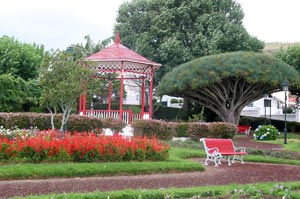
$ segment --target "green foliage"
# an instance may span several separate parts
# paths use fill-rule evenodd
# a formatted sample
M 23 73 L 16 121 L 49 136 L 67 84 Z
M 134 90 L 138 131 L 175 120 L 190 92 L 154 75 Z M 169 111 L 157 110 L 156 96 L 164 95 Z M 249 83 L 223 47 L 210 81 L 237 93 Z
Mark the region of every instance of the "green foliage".
M 259 140 L 276 140 L 276 139 L 279 134 L 278 130 L 277 129 L 277 128 L 272 125 L 261 125 L 260 127 L 259 125 L 257 129 L 256 129 L 254 134 L 253 135 L 254 139 Z
M 36 127 L 41 130 L 47 130 L 51 128 L 50 118 L 50 114 L 28 113 L 0 113 L 0 126 L 3 126 L 3 128 L 10 129 L 16 126 L 21 129 L 29 129 L 33 127 Z M 70 115 L 70 118 L 68 122 L 68 129 L 71 131 L 77 131 L 81 132 L 93 130 L 97 132 L 99 131 L 98 129 L 106 128 L 110 128 L 116 131 L 119 131 L 126 126 L 124 122 L 115 119 L 109 118 L 105 119 L 101 119 L 93 117 L 89 117 L 76 115 Z M 58 125 L 62 119 L 62 114 L 57 114 L 54 118 L 55 125 Z M 102 133 L 101 129 L 99 133 Z
M 188 123 L 176 122 L 178 123 L 172 122 L 167 122 L 160 120 L 135 120 L 132 125 L 134 129 L 134 135 L 144 136 L 145 135 L 148 137 L 155 135 L 160 139 L 170 139 L 175 136 L 180 137 L 189 137 L 193 140 L 198 142 L 200 138 L 232 138 L 237 132 L 237 126 L 231 123 L 221 122 L 206 123 L 204 122 L 192 122 Z
M 189 127 L 189 123 L 179 122 L 177 123 L 176 124 L 176 128 L 175 126 L 176 135 L 174 136 L 179 137 L 188 137 L 188 131 L 187 131 Z
M 115 32 L 119 32 L 122 38 L 122 43 L 146 57 L 163 65 L 156 74 L 155 82 L 158 83 L 165 73 L 178 65 L 201 56 L 239 50 L 256 51 L 262 50 L 264 46 L 263 42 L 254 37 L 250 36 L 242 24 L 243 15 L 240 5 L 231 0 L 218 1 L 208 0 L 177 1 L 169 0 L 162 1 L 158 0 L 140 0 L 136 1 L 125 2 L 120 6 L 116 21 Z
M 195 141 L 199 141 L 200 138 L 206 138 L 210 137 L 209 124 L 210 123 L 196 122 L 191 124 L 190 124 L 188 129 L 188 133 L 190 138 Z
M 39 46 L 40 45 L 32 44 L 22 43 L 15 39 L 16 38 L 5 36 L 0 37 L 0 74 L 11 74 L 16 77 L 20 77 L 26 80 L 32 79 L 37 77 L 40 64 L 43 57 L 44 48 L 43 45 Z
M 231 138 L 231 139 L 236 135 L 238 130 L 236 125 L 235 125 L 231 123 L 219 122 L 212 122 L 214 123 L 209 123 L 209 129 L 211 137 L 213 134 L 216 137 L 225 138 Z
M 154 108 L 153 118 L 159 120 L 163 120 L 172 121 L 182 119 L 186 112 L 182 109 L 169 107 L 160 106 L 158 108 L 155 104 L 153 110 Z
M 103 49 L 108 46 L 109 42 L 110 44 L 113 38 L 111 37 L 107 38 L 102 41 L 98 41 L 96 44 L 91 38 L 90 35 L 86 35 L 84 38 L 86 41 L 87 42 L 83 45 L 82 43 L 78 44 L 73 44 L 69 46 L 66 50 L 66 52 L 74 57 L 74 59 L 78 60 L 79 59 L 83 59 Z
M 30 111 L 30 108 L 37 107 L 38 105 L 38 99 L 40 95 L 40 90 L 38 82 L 35 80 L 30 80 L 26 81 L 20 77 L 16 77 L 10 74 L 4 74 L 0 75 L 0 112 L 17 112 Z
M 288 64 L 294 66 L 297 71 L 300 72 L 300 44 L 296 44 L 289 47 L 285 50 L 286 49 L 281 48 L 278 52 L 274 53 L 274 56 L 282 60 Z M 289 89 L 291 92 L 299 96 L 300 94 L 300 92 L 299 87 L 293 87 Z
M 179 66 L 164 76 L 159 85 L 156 91 L 161 95 L 166 94 L 174 96 L 179 96 L 188 98 L 216 113 L 222 121 L 238 124 L 241 110 L 251 102 L 263 97 L 267 93 L 272 93 L 281 88 L 282 83 L 286 78 L 294 86 L 299 85 L 299 75 L 295 68 L 274 57 L 263 54 L 250 52 L 234 52 L 232 53 L 226 53 L 202 57 L 186 63 Z
M 172 139 L 172 138 L 175 134 L 175 128 L 176 124 L 171 122 L 167 122 L 159 120 L 137 120 L 133 121 L 132 125 L 134 129 L 134 135 L 144 136 L 150 137 L 154 135 L 158 138 L 161 139 Z
M 0 111 L 3 112 L 22 111 L 22 104 L 24 104 L 26 99 L 25 99 L 27 95 L 26 89 L 27 91 L 27 84 L 23 79 L 19 77 L 15 77 L 10 74 L 2 74 L 4 75 L 0 75 L 0 94 L 1 92 L 0 99 Z
M 0 176 L 0 180 L 25 179 L 38 179 L 43 178 L 66 177 L 77 177 L 100 176 L 105 176 L 130 175 L 146 174 L 161 173 L 171 173 L 175 171 L 181 172 L 204 171 L 204 166 L 196 162 L 187 161 L 183 160 L 175 160 L 168 162 L 167 161 L 161 162 L 120 162 L 98 163 L 63 163 L 19 164 L 13 164 L 1 165 Z
M 294 67 L 290 66 L 278 59 L 268 55 L 250 52 L 234 52 L 232 53 L 226 53 L 215 55 L 202 57 L 178 66 L 180 67 L 175 68 L 162 79 L 157 91 L 160 94 L 171 93 L 185 89 L 186 87 L 190 87 L 195 90 L 204 87 L 208 87 L 212 84 L 222 83 L 222 80 L 227 78 L 234 77 L 237 79 L 242 78 L 246 80 L 246 83 L 253 84 L 257 83 L 269 85 L 272 90 L 276 87 L 276 89 L 281 88 L 282 82 L 286 79 L 293 84 L 299 84 L 298 75 Z
M 42 90 L 41 99 L 41 104 L 49 110 L 52 114 L 56 114 L 58 110 L 63 110 L 63 118 L 61 124 L 60 130 L 63 131 L 63 126 L 67 123 L 69 115 L 72 110 L 75 106 L 77 102 L 79 96 L 84 90 L 84 85 L 88 80 L 90 76 L 91 71 L 87 69 L 80 64 L 79 60 L 74 60 L 73 57 L 64 52 L 57 51 L 46 53 L 43 60 L 42 67 L 41 78 L 40 78 Z
M 292 151 L 292 152 L 287 151 L 283 151 L 279 150 L 278 151 L 274 150 L 260 150 L 252 149 L 248 148 L 247 151 L 250 155 L 254 155 L 267 156 L 278 158 L 285 159 L 300 160 L 300 153 L 296 153 Z M 297 151 L 296 149 L 295 151 Z M 290 143 L 289 144 L 290 146 Z
M 300 70 L 300 45 L 298 44 L 296 44 L 289 47 L 285 50 L 282 48 L 277 52 L 273 55 L 276 57 L 282 60 L 288 64 L 294 66 L 299 72 Z
M 120 131 L 127 125 L 122 121 L 117 119 L 111 118 L 105 118 L 103 119 L 102 120 L 103 126 L 106 126 L 104 127 L 112 129 L 116 131 Z
M 204 115 L 204 108 L 202 105 L 201 111 L 199 113 L 191 115 L 193 116 L 191 117 L 189 117 L 189 122 L 202 122 L 206 121 L 206 119 Z

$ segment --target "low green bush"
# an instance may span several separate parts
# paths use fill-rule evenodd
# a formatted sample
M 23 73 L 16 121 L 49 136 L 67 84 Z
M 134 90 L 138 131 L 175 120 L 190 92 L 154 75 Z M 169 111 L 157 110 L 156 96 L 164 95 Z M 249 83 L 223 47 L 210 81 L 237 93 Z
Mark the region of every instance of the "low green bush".
M 163 121 L 161 120 L 135 120 L 132 124 L 132 125 L 134 129 L 134 135 L 152 137 L 154 134 L 157 138 L 162 139 L 167 139 L 165 140 L 172 139 L 175 135 L 175 131 L 176 123 Z
M 148 136 L 156 135 L 160 139 L 170 139 L 175 136 L 178 137 L 189 137 L 193 140 L 198 142 L 200 138 L 233 138 L 237 131 L 237 126 L 231 123 L 221 122 L 206 123 L 204 122 L 193 122 L 187 123 L 177 122 L 179 123 L 172 122 L 168 122 L 160 120 L 136 120 L 133 122 L 134 132 L 135 135 L 144 136 L 144 135 Z
M 210 136 L 217 138 L 230 138 L 232 139 L 237 132 L 238 131 L 237 126 L 231 123 L 221 122 L 212 122 L 214 123 L 209 123 L 209 128 Z
M 195 141 L 199 141 L 200 138 L 205 138 L 210 137 L 209 127 L 209 123 L 199 122 L 194 122 L 196 123 L 192 123 L 189 125 L 188 132 L 190 138 Z
M 253 135 L 253 138 L 256 140 L 276 140 L 276 139 L 279 134 L 278 130 L 277 129 L 277 128 L 272 125 L 263 125 L 259 126 L 256 130 L 255 128 L 255 131 Z
M 191 123 L 177 122 L 179 123 L 176 123 L 175 131 L 176 133 L 175 132 L 176 137 L 189 137 L 188 132 L 189 124 Z

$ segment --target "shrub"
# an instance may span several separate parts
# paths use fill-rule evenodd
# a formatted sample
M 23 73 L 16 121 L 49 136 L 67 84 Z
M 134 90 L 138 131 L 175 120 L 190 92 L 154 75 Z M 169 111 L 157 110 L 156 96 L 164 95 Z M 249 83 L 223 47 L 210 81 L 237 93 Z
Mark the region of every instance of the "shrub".
M 209 123 L 209 126 L 210 136 L 212 136 L 216 138 L 233 138 L 234 136 L 237 132 L 238 131 L 237 126 L 231 123 L 223 122 L 212 122 L 214 123 Z
M 175 133 L 175 129 L 176 123 L 168 122 L 170 123 L 160 120 L 135 120 L 132 124 L 132 125 L 134 129 L 134 135 L 152 137 L 154 134 L 157 138 L 162 139 L 172 139 L 173 136 L 174 138 Z
M 50 114 L 34 113 L 0 113 L 0 126 L 3 126 L 6 130 L 16 126 L 21 129 L 29 129 L 33 127 L 36 127 L 41 130 L 46 130 L 51 129 Z M 70 115 L 69 122 L 68 120 L 67 127 L 68 131 L 77 131 L 82 132 L 96 129 L 105 128 L 110 128 L 116 131 L 120 131 L 121 129 L 125 127 L 125 123 L 116 119 L 111 118 L 103 119 L 98 118 L 94 117 L 90 117 L 77 115 Z M 57 114 L 54 118 L 55 127 L 59 128 L 61 123 L 62 118 L 62 114 Z
M 272 125 L 261 125 L 260 127 L 259 125 L 257 129 L 256 129 L 254 134 L 253 135 L 254 139 L 257 140 L 276 140 L 276 139 L 279 134 L 278 130 L 277 129 L 277 128 Z
M 208 126 L 209 126 L 209 123 L 199 122 L 195 123 L 192 123 L 189 125 L 188 132 L 190 138 L 195 141 L 199 141 L 200 138 L 209 137 L 210 137 L 210 134 Z
M 180 123 L 176 123 L 175 132 L 176 137 L 187 137 L 189 136 L 188 133 L 189 124 L 191 123 L 187 123 L 179 122 Z
M 104 118 L 106 119 L 101 119 L 102 122 L 104 127 L 107 128 L 113 129 L 115 131 L 121 131 L 126 125 L 123 121 L 112 118 Z

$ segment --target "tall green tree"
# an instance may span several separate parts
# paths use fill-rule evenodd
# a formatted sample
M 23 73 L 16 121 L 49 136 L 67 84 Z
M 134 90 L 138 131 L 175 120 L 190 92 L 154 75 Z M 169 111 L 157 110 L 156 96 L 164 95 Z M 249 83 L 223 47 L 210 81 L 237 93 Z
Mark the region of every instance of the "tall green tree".
M 279 51 L 274 53 L 274 56 L 282 60 L 288 64 L 294 66 L 298 72 L 299 74 L 300 72 L 300 44 L 296 44 L 291 46 L 286 49 L 281 48 Z M 300 96 L 300 88 L 295 87 L 289 89 L 291 93 L 296 95 L 299 96 Z
M 245 106 L 252 102 L 281 89 L 281 85 L 284 80 L 288 80 L 293 87 L 297 87 L 300 81 L 300 77 L 295 68 L 272 56 L 251 52 L 232 52 L 202 57 L 183 64 L 175 68 L 170 72 L 164 76 L 159 85 L 157 91 L 160 94 L 168 94 L 189 99 L 213 111 L 224 121 L 239 124 L 240 113 Z
M 241 23 L 244 16 L 240 5 L 232 0 L 131 0 L 133 1 L 123 3 L 119 8 L 118 14 L 114 31 L 120 33 L 122 42 L 125 45 L 146 57 L 163 65 L 156 73 L 156 83 L 158 83 L 165 73 L 178 65 L 202 56 L 233 51 L 259 51 L 264 48 L 264 43 L 255 37 L 249 35 Z
M 0 112 L 21 112 L 23 107 L 21 105 L 25 103 L 26 97 L 28 92 L 27 91 L 26 81 L 19 77 L 14 77 L 13 75 L 9 74 L 2 74 L 0 77 Z
M 88 34 L 84 38 L 86 41 L 84 45 L 82 43 L 78 44 L 73 44 L 68 47 L 67 50 L 68 53 L 72 54 L 72 56 L 76 59 L 83 59 L 103 49 L 109 45 L 112 41 L 113 37 L 110 37 L 96 43 L 95 44 Z
M 64 132 L 64 128 L 68 121 L 70 113 L 75 106 L 78 100 L 79 95 L 84 92 L 84 86 L 86 82 L 89 78 L 91 74 L 89 70 L 82 66 L 79 60 L 74 60 L 74 58 L 65 52 L 61 52 L 57 50 L 45 54 L 42 65 L 42 70 L 40 76 L 40 80 L 42 89 L 41 100 L 41 104 L 49 110 L 51 114 L 51 120 L 52 128 L 55 128 L 53 121 L 55 114 L 62 110 L 63 115 L 60 130 Z
M 294 66 L 300 73 L 300 44 L 296 44 L 291 46 L 286 49 L 281 48 L 279 51 L 274 53 L 274 56 L 282 60 L 288 64 Z
M 23 78 L 25 80 L 36 78 L 38 75 L 38 70 L 43 56 L 44 50 L 44 46 L 42 45 L 23 43 L 20 42 L 13 37 L 4 36 L 0 38 L 0 74 L 11 74 L 14 76 Z

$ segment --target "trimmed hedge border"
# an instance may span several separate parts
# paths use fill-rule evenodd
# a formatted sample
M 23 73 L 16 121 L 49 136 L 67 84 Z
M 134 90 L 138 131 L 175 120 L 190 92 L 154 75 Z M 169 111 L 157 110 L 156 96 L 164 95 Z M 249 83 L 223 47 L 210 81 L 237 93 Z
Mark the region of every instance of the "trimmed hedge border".
M 174 137 L 178 137 L 182 136 L 189 137 L 195 141 L 199 141 L 199 139 L 204 137 L 223 138 L 233 138 L 237 131 L 237 126 L 231 123 L 221 122 L 205 123 L 207 122 L 200 122 L 182 123 L 168 122 L 160 120 L 135 120 L 132 125 L 134 129 L 134 135 L 145 136 L 150 137 L 154 135 L 160 139 L 164 139 L 168 140 Z M 185 133 L 182 132 L 185 131 Z
M 7 129 L 13 128 L 16 126 L 21 129 L 28 129 L 36 127 L 41 130 L 46 130 L 51 129 L 51 114 L 31 113 L 5 113 L 1 112 L 0 115 L 0 125 Z M 120 131 L 127 125 L 123 122 L 112 118 L 103 119 L 92 117 L 83 116 L 72 114 L 69 119 L 67 126 L 68 131 L 77 131 L 82 132 L 97 129 L 110 128 L 116 131 Z M 54 123 L 56 128 L 60 128 L 62 118 L 62 114 L 57 114 L 54 118 Z

